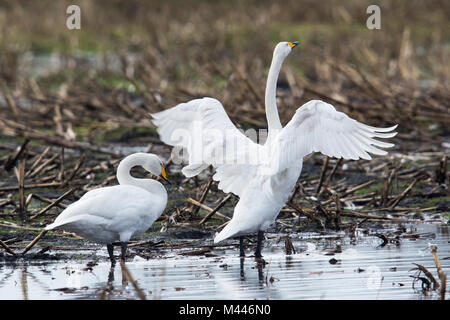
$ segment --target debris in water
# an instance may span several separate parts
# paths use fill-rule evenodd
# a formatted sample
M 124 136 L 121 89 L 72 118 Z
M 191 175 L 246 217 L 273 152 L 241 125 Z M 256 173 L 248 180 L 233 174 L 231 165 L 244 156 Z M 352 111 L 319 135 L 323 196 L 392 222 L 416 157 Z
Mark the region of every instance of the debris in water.
M 340 260 L 338 260 L 334 258 L 333 258 L 329 260 L 329 263 L 333 265 L 340 263 Z

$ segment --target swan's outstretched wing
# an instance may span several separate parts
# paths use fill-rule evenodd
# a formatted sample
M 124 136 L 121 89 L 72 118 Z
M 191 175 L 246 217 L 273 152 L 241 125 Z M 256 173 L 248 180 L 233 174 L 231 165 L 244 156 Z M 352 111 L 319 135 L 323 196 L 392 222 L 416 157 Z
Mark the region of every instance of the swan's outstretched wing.
M 225 192 L 232 192 L 237 195 L 241 195 L 247 184 L 248 179 L 252 178 L 257 170 L 253 159 L 258 159 L 258 153 L 263 152 L 261 146 L 251 140 L 235 127 L 228 116 L 221 103 L 215 99 L 207 97 L 179 104 L 172 108 L 151 115 L 156 126 L 161 140 L 168 145 L 182 147 L 188 154 L 188 165 L 182 169 L 183 174 L 189 178 L 198 174 L 211 164 L 217 169 L 213 179 L 220 182 L 218 187 Z
M 331 157 L 358 160 L 359 158 L 371 160 L 369 153 L 377 155 L 384 155 L 388 153 L 378 148 L 390 148 L 395 144 L 378 141 L 373 138 L 392 138 L 398 133 L 392 132 L 397 126 L 386 128 L 379 128 L 366 125 L 359 122 L 338 111 L 331 105 L 319 100 L 312 100 L 305 104 L 297 110 L 293 118 L 273 141 L 271 157 L 265 168 L 265 174 L 273 174 L 290 167 L 294 161 L 300 161 L 305 156 L 312 152 L 320 152 Z

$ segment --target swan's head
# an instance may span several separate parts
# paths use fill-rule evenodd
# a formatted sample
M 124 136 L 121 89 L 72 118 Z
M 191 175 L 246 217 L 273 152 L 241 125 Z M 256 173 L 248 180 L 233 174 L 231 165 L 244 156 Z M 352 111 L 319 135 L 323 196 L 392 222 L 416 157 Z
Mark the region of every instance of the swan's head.
M 300 43 L 297 41 L 293 42 L 281 42 L 276 45 L 274 52 L 274 56 L 281 56 L 283 59 L 287 57 L 291 51 Z
M 160 177 L 167 182 L 170 183 L 167 179 L 167 177 L 163 162 L 157 155 L 153 154 L 142 153 L 142 162 L 141 166 L 146 170 L 155 175 Z

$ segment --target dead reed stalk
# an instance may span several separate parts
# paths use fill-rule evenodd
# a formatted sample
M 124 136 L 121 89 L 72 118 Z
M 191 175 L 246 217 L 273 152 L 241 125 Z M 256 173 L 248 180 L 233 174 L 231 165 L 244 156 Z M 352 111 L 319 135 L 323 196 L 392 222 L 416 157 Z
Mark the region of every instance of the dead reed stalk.
M 432 254 L 435 262 L 438 274 L 440 281 L 440 294 L 441 300 L 445 300 L 446 286 L 447 277 L 445 273 L 443 272 L 439 259 L 437 255 L 437 246 L 431 244 L 430 249 Z

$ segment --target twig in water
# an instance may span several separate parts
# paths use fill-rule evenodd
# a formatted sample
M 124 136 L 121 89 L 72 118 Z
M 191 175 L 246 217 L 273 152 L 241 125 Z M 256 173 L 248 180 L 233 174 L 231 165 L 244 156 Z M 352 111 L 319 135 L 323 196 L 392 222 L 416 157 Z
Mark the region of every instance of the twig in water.
M 389 242 L 389 241 L 385 235 L 381 234 L 375 234 L 375 236 L 376 236 L 381 239 L 382 239 L 383 243 L 379 246 L 383 247 L 386 246 Z
M 409 271 L 418 270 L 422 271 L 433 284 L 433 290 L 439 288 L 440 285 L 439 284 L 429 270 L 425 267 L 421 265 L 414 263 L 412 263 L 418 267 L 416 268 L 414 268 Z
M 211 252 L 211 248 L 203 248 L 198 250 L 192 250 L 179 253 L 182 255 L 194 256 L 205 255 L 203 254 Z
M 295 255 L 296 251 L 292 243 L 292 241 L 289 235 L 287 235 L 282 237 L 276 242 L 278 243 L 282 240 L 284 241 L 285 247 L 285 251 L 286 255 L 290 255 L 294 253 Z
M 445 273 L 442 270 L 437 254 L 437 246 L 433 245 L 430 246 L 430 247 L 436 266 L 438 273 L 439 278 L 441 282 L 441 288 L 440 290 L 441 300 L 445 300 L 446 284 L 447 277 Z
M 120 259 L 120 263 L 122 271 L 123 277 L 132 284 L 138 295 L 141 300 L 146 300 L 146 297 L 144 293 L 139 287 L 126 266 L 124 261 Z

